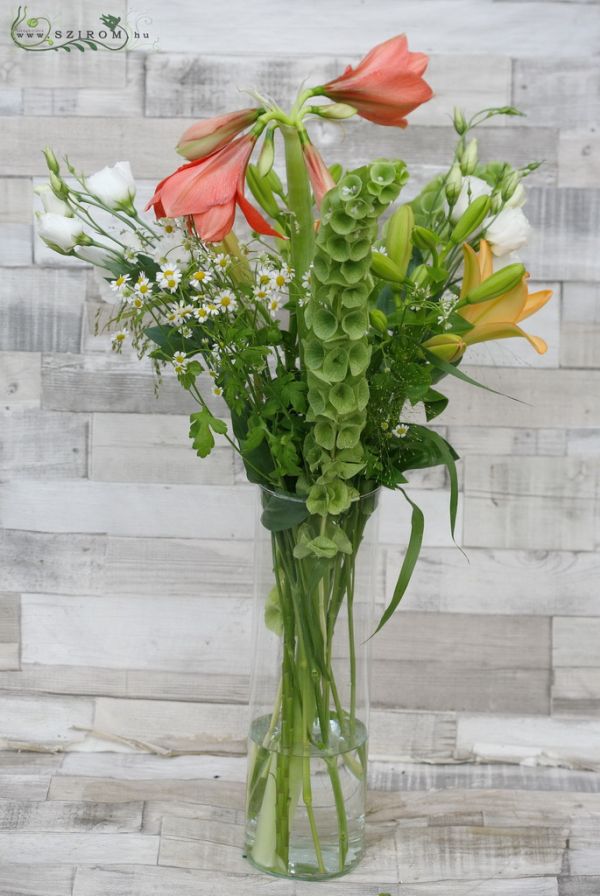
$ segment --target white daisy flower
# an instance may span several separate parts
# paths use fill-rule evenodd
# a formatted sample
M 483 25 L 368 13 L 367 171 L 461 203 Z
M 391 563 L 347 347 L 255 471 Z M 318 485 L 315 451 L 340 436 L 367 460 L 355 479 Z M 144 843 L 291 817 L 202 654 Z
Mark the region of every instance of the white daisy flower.
M 212 394 L 216 397 L 221 397 L 223 394 L 223 390 L 220 386 L 214 385 L 211 390 Z
M 302 286 L 305 290 L 309 290 L 311 286 L 311 277 L 312 273 L 313 265 L 311 264 L 307 271 L 303 275 L 301 281 Z
M 135 262 L 137 259 L 137 253 L 134 249 L 130 248 L 125 248 L 123 254 L 125 259 L 129 262 Z
M 167 320 L 176 326 L 182 325 L 193 313 L 193 309 L 182 301 L 179 302 L 179 303 L 171 308 L 167 315 Z
M 174 234 L 177 230 L 177 223 L 174 219 L 168 218 L 163 218 L 158 220 L 158 224 L 165 234 L 170 235 Z
M 208 311 L 206 307 L 202 306 L 194 309 L 193 314 L 194 318 L 200 323 L 204 323 L 208 320 L 210 316 Z
M 256 269 L 255 275 L 256 279 L 256 283 L 261 287 L 268 287 L 271 282 L 271 279 L 274 272 L 272 268 L 263 265 Z
M 216 304 L 220 311 L 224 312 L 236 310 L 237 302 L 234 295 L 231 290 L 225 290 L 221 290 L 217 297 Z
M 126 340 L 128 336 L 128 329 L 122 329 L 114 334 L 112 337 L 112 345 L 114 349 L 120 349 Z
M 281 289 L 290 282 L 293 277 L 294 272 L 289 266 L 285 265 L 279 270 L 272 273 L 271 280 L 274 288 Z
M 214 266 L 218 269 L 222 271 L 226 271 L 229 267 L 231 262 L 231 257 L 223 253 L 219 253 L 213 257 L 212 261 Z
M 187 357 L 185 353 L 180 351 L 174 353 L 172 360 L 172 362 L 176 372 L 179 374 L 185 372 L 187 365 Z
M 255 297 L 257 300 L 266 302 L 271 296 L 272 290 L 269 283 L 267 286 L 261 285 L 255 287 L 253 292 Z
M 277 297 L 273 297 L 268 300 L 267 306 L 269 313 L 272 318 L 275 318 L 277 313 L 280 309 L 282 305 L 281 300 Z
M 178 267 L 167 262 L 166 264 L 161 265 L 161 271 L 157 274 L 156 279 L 161 287 L 168 290 L 172 293 L 175 292 L 181 280 L 182 275 Z
M 193 333 L 192 329 L 189 326 L 185 325 L 187 326 L 182 326 L 179 328 L 179 332 L 183 338 L 190 339 Z
M 408 425 L 402 423 L 398 423 L 392 430 L 393 436 L 400 439 L 406 437 L 407 433 L 408 433 L 409 429 Z
M 142 272 L 138 275 L 134 288 L 135 293 L 142 298 L 148 297 L 152 292 L 152 286 L 146 274 Z
M 127 301 L 129 305 L 130 305 L 138 310 L 142 309 L 144 306 L 144 301 L 142 297 L 138 294 L 134 294 L 129 297 Z
M 128 286 L 127 285 L 130 278 L 128 274 L 121 274 L 114 280 L 110 282 L 110 286 L 111 290 L 121 296 L 125 295 L 128 290 Z
M 209 301 L 204 306 L 209 316 L 213 317 L 219 314 L 219 307 L 213 301 Z
M 210 282 L 214 278 L 211 272 L 204 270 L 197 270 L 191 275 L 190 280 L 190 284 L 195 288 L 199 290 L 206 284 Z

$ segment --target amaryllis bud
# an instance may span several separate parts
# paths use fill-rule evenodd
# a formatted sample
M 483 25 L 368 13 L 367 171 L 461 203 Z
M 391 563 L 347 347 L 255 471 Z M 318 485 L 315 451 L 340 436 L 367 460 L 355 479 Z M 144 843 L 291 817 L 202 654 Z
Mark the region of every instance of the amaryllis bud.
M 317 149 L 306 138 L 302 144 L 303 153 L 316 201 L 319 206 L 325 194 L 335 186 L 335 182 L 325 163 Z
M 248 108 L 231 113 L 196 122 L 186 130 L 180 139 L 176 149 L 178 153 L 188 160 L 198 160 L 206 157 L 227 144 L 236 136 L 252 124 L 264 110 L 260 108 Z
M 261 178 L 265 177 L 273 167 L 275 155 L 274 148 L 274 128 L 269 128 L 265 134 L 263 145 L 260 152 L 256 167 L 258 173 Z
M 343 103 L 333 103 L 333 104 L 321 106 L 311 106 L 309 109 L 310 112 L 323 118 L 333 120 L 342 120 L 351 117 L 357 113 L 357 109 L 350 105 Z

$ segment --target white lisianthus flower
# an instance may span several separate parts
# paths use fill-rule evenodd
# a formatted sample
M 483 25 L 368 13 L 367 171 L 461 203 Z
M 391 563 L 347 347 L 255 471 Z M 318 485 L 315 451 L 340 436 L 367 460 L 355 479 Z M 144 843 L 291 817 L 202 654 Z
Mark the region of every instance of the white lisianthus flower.
M 51 213 L 68 217 L 73 217 L 73 212 L 67 203 L 57 197 L 49 184 L 43 184 L 34 188 L 34 192 L 39 196 L 46 213 Z
M 463 178 L 461 189 L 456 204 L 452 207 L 451 218 L 452 222 L 456 222 L 464 213 L 472 202 L 477 198 L 484 195 L 490 195 L 492 188 L 483 180 L 473 175 L 470 175 Z
M 38 232 L 42 240 L 51 248 L 63 253 L 70 253 L 84 235 L 82 222 L 75 217 L 70 218 L 63 215 L 49 212 L 38 215 Z
M 485 233 L 485 239 L 489 242 L 493 255 L 500 257 L 517 250 L 527 243 L 530 233 L 531 227 L 521 208 L 510 208 L 506 207 L 495 217 L 487 227 Z
M 111 167 L 107 166 L 86 179 L 87 190 L 111 210 L 128 210 L 132 208 L 132 202 L 136 193 L 136 188 L 129 161 L 121 161 Z

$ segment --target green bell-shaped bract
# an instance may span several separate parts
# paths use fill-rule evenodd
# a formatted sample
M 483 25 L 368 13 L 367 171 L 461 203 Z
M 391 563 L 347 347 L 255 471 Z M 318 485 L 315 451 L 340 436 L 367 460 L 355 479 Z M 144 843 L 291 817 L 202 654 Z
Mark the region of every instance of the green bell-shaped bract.
M 306 500 L 309 513 L 335 516 L 347 510 L 358 492 L 348 482 L 364 468 L 365 458 L 361 438 L 366 422 L 366 410 L 369 398 L 367 372 L 371 356 L 368 334 L 371 323 L 369 316 L 369 299 L 374 283 L 371 271 L 373 260 L 372 248 L 378 234 L 378 218 L 399 193 L 406 179 L 405 163 L 380 159 L 343 176 L 323 199 L 320 230 L 316 240 L 313 274 L 313 294 L 305 309 L 306 336 L 304 343 L 304 359 L 307 379 L 309 407 L 307 417 L 314 425 L 305 442 L 304 455 L 317 480 L 310 489 Z M 331 550 L 331 544 L 311 544 L 311 550 Z M 377 319 L 380 328 L 385 322 Z

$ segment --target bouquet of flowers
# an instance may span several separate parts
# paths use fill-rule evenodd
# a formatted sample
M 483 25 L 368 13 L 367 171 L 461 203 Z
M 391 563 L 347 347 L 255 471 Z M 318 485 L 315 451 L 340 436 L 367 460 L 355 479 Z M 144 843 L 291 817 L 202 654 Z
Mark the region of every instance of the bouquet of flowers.
M 274 580 L 264 619 L 279 640 L 280 675 L 271 710 L 253 741 L 248 778 L 248 858 L 272 873 L 324 877 L 348 870 L 361 856 L 366 765 L 366 719 L 357 718 L 357 645 L 354 621 L 356 559 L 381 486 L 401 492 L 411 506 L 411 529 L 398 583 L 376 630 L 391 617 L 406 590 L 419 553 L 425 519 L 405 488 L 407 471 L 443 464 L 450 475 L 450 525 L 454 529 L 458 492 L 454 449 L 429 423 L 443 411 L 448 401 L 438 386 L 446 375 L 476 384 L 459 366 L 469 346 L 489 340 L 523 337 L 541 354 L 547 346 L 518 325 L 549 301 L 550 291 L 528 292 L 525 266 L 509 256 L 528 239 L 523 180 L 537 165 L 515 168 L 506 162 L 480 163 L 473 128 L 494 116 L 520 114 L 511 107 L 487 109 L 468 119 L 455 109 L 456 148 L 447 170 L 434 178 L 411 202 L 399 199 L 409 174 L 404 160 L 378 159 L 353 170 L 326 164 L 305 129 L 311 116 L 336 121 L 359 115 L 378 125 L 405 128 L 407 115 L 433 95 L 423 78 L 428 57 L 409 51 L 404 35 L 378 45 L 356 66 L 326 84 L 301 90 L 289 112 L 256 92 L 256 106 L 195 123 L 182 136 L 176 150 L 188 161 L 158 184 L 149 204 L 156 221 L 135 210 L 135 184 L 126 161 L 85 178 L 68 162 L 65 180 L 53 151 L 45 150 L 51 182 L 38 190 L 45 209 L 38 222 L 40 236 L 55 252 L 82 257 L 98 267 L 117 297 L 113 346 L 119 352 L 128 339 L 142 356 L 150 355 L 158 372 L 169 366 L 199 406 L 190 419 L 190 438 L 199 457 L 209 456 L 218 433 L 241 455 L 249 481 L 261 486 L 262 524 L 269 533 Z M 320 819 L 313 797 L 317 761 L 330 790 L 333 820 Z M 334 665 L 334 636 L 343 616 L 347 659 L 342 683 Z M 350 812 L 344 775 L 352 781 L 363 807 Z M 233 231 L 238 206 L 248 225 L 242 240 Z M 216 415 L 217 397 L 230 408 L 231 425 Z M 276 174 L 276 150 L 283 146 L 285 179 Z

